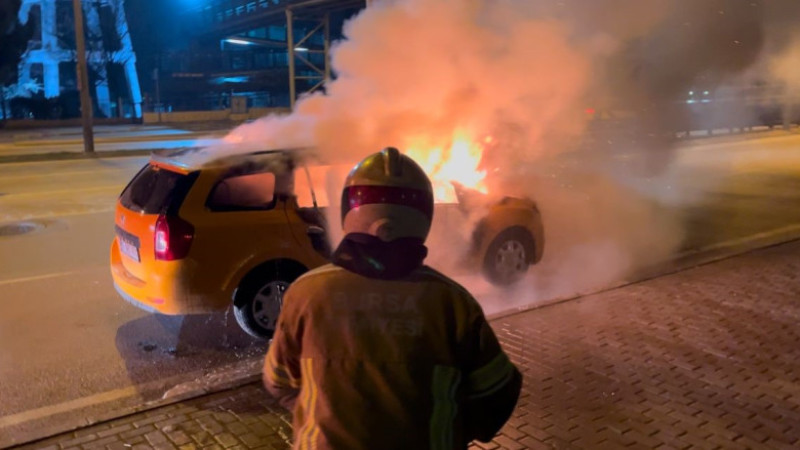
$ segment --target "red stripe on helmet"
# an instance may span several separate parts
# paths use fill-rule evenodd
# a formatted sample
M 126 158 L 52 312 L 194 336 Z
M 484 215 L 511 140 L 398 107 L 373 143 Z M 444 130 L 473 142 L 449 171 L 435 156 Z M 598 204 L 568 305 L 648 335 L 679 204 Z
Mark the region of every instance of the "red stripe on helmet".
M 431 221 L 433 213 L 433 196 L 431 192 L 411 188 L 382 186 L 359 185 L 346 187 L 343 191 L 342 198 L 342 221 L 349 211 L 360 206 L 371 204 L 391 204 L 410 207 L 421 212 Z

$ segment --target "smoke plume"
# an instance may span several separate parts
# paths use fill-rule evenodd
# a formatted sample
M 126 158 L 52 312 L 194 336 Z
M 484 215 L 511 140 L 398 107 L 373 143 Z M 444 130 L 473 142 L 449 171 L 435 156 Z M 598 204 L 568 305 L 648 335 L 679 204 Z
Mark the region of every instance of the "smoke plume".
M 640 157 L 652 183 L 671 166 L 676 131 L 693 129 L 697 117 L 686 105 L 686 93 L 698 85 L 710 91 L 735 81 L 761 60 L 772 60 L 763 50 L 788 55 L 782 60 L 794 63 L 791 35 L 777 37 L 789 24 L 767 28 L 764 24 L 781 19 L 790 3 L 728 0 L 677 2 L 670 0 L 553 0 L 532 2 L 523 0 L 388 0 L 375 2 L 345 25 L 344 39 L 332 48 L 332 63 L 336 78 L 328 83 L 325 92 L 301 97 L 291 115 L 267 117 L 235 129 L 227 139 L 238 143 L 235 149 L 315 146 L 330 162 L 353 162 L 385 146 L 449 148 L 455 135 L 464 134 L 476 141 L 491 136 L 481 162 L 491 194 L 531 197 L 542 211 L 546 237 L 544 260 L 514 295 L 536 301 L 599 287 L 628 276 L 633 270 L 665 260 L 679 247 L 683 234 L 680 216 L 664 213 L 657 200 L 619 180 L 619 166 L 609 170 L 608 160 L 617 152 L 634 152 Z M 444 261 L 463 250 L 431 242 L 431 261 Z M 788 80 L 797 69 L 775 61 L 765 73 Z M 336 200 L 341 175 L 328 183 Z M 467 238 L 472 224 L 468 219 L 460 232 Z M 231 150 L 209 149 L 214 156 Z

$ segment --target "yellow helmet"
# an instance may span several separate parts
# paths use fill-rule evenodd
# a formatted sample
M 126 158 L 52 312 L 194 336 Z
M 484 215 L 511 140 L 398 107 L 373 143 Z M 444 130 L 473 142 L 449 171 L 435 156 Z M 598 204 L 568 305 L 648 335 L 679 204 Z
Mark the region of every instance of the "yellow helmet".
M 424 241 L 430 230 L 433 213 L 433 194 L 431 182 L 420 166 L 409 157 L 401 154 L 396 148 L 389 147 L 367 157 L 355 166 L 347 176 L 342 195 L 342 224 L 345 234 L 356 233 L 370 234 L 388 242 L 402 237 L 416 237 Z

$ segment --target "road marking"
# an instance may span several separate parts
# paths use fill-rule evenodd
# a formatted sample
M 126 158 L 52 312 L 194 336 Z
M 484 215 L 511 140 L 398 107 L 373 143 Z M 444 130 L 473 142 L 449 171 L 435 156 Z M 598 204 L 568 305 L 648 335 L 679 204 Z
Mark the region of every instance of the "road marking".
M 4 428 L 19 425 L 34 420 L 41 419 L 62 413 L 72 412 L 79 409 L 113 401 L 137 395 L 138 390 L 135 386 L 109 391 L 53 405 L 30 410 L 19 413 L 6 416 L 0 417 L 0 428 Z
M 0 216 L 0 223 L 8 223 L 24 221 L 32 221 L 55 218 L 72 217 L 80 216 L 84 215 L 103 214 L 109 213 L 114 211 L 115 205 L 110 206 L 98 209 L 90 209 L 83 211 L 70 211 L 54 213 L 34 215 L 31 214 L 27 215 L 10 215 Z
M 0 286 L 24 282 L 41 280 L 61 277 L 75 274 L 78 272 L 72 271 L 67 272 L 63 272 L 41 275 L 26 277 L 4 280 L 0 280 Z

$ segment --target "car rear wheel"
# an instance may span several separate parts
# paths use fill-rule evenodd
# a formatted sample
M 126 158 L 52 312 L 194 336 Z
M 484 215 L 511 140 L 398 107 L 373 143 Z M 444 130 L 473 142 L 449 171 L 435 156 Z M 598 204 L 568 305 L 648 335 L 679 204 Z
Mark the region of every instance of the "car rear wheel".
M 242 283 L 234 296 L 234 315 L 240 327 L 249 334 L 255 337 L 263 339 L 270 339 L 274 334 L 277 322 L 283 303 L 283 296 L 289 285 L 300 275 L 296 271 L 282 272 L 271 270 L 259 270 L 248 275 Z
M 494 285 L 510 285 L 522 279 L 526 273 L 533 258 L 535 247 L 534 240 L 528 231 L 521 228 L 510 228 L 499 234 L 490 244 L 484 257 L 483 270 L 485 276 Z

